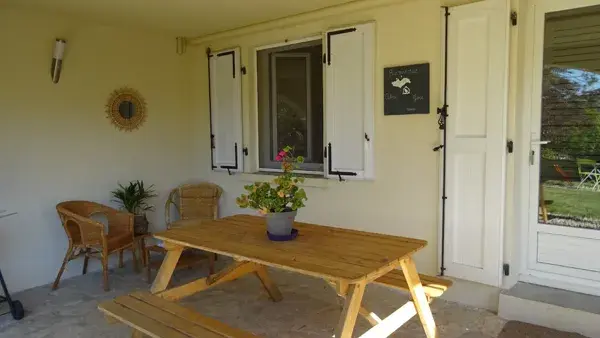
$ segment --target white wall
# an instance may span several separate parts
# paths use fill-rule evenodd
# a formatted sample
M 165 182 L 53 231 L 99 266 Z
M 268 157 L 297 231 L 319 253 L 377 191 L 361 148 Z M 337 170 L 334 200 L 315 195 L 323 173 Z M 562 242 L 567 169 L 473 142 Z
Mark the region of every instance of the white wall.
M 67 240 L 54 208 L 58 202 L 69 199 L 83 199 L 108 203 L 110 191 L 119 183 L 141 178 L 148 184 L 155 184 L 159 194 L 157 212 L 149 215 L 153 227 L 163 227 L 163 204 L 169 189 L 192 177 L 192 128 L 189 111 L 186 107 L 186 60 L 175 53 L 175 43 L 172 37 L 117 29 L 79 22 L 69 18 L 2 9 L 0 13 L 0 40 L 2 45 L 0 53 L 0 209 L 18 212 L 16 216 L 0 220 L 0 266 L 12 291 L 17 291 L 52 281 L 61 263 L 67 247 Z M 105 114 L 105 105 L 111 91 L 125 85 L 138 89 L 147 101 L 148 119 L 138 132 L 126 133 L 113 127 Z M 52 84 L 49 73 L 54 39 L 60 37 L 68 40 L 63 72 L 59 84 Z M 81 261 L 70 263 L 65 277 L 81 273 Z
M 263 31 L 255 27 L 231 33 L 233 37 L 221 39 L 187 49 L 194 55 L 193 66 L 193 106 L 197 129 L 195 154 L 207 154 L 209 150 L 209 122 L 206 55 L 206 47 L 218 50 L 236 46 L 241 46 L 242 60 L 248 71 L 243 80 L 244 143 L 250 146 L 250 157 L 255 159 L 257 149 L 253 146 L 256 142 L 255 128 L 256 122 L 254 76 L 254 48 L 261 46 L 317 35 L 328 29 L 368 21 L 376 21 L 375 159 L 376 179 L 371 182 L 312 182 L 320 187 L 307 187 L 308 205 L 297 214 L 300 220 L 323 224 L 424 239 L 430 243 L 416 258 L 419 270 L 425 273 L 436 273 L 439 267 L 437 258 L 439 189 L 439 154 L 431 150 L 439 141 L 436 108 L 440 105 L 441 25 L 440 2 L 432 0 L 400 1 L 395 5 L 345 13 L 341 8 L 339 12 L 285 28 L 280 28 L 292 21 L 286 20 L 272 26 L 277 28 Z M 431 91 L 430 114 L 410 116 L 383 116 L 383 67 L 431 62 Z M 250 175 L 229 176 L 225 173 L 213 173 L 210 169 L 210 156 L 196 157 L 195 172 L 199 178 L 208 178 L 224 187 L 223 214 L 253 211 L 237 209 L 234 198 L 243 191 L 243 185 L 257 177 Z M 243 34 L 250 31 L 257 33 Z

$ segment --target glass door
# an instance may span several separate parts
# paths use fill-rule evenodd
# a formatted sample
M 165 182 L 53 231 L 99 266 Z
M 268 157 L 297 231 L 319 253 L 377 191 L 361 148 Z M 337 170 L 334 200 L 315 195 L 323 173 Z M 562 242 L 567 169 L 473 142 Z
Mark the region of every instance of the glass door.
M 545 273 L 545 277 L 575 284 L 583 284 L 600 289 L 600 193 L 600 1 L 581 1 L 543 0 L 533 1 L 534 23 L 534 45 L 531 145 L 529 157 L 530 167 L 530 222 L 528 262 L 529 269 Z

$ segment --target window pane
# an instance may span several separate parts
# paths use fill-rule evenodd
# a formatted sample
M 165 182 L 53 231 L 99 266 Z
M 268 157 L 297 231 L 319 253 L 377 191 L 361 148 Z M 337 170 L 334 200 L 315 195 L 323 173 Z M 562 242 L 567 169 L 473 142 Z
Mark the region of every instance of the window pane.
M 283 53 L 272 55 L 274 67 L 273 75 L 275 80 L 273 84 L 273 93 L 275 109 L 274 113 L 276 128 L 272 132 L 272 136 L 276 143 L 276 149 L 281 149 L 288 145 L 294 147 L 296 155 L 300 156 L 309 157 L 308 148 L 309 150 L 310 135 L 308 126 L 310 99 L 307 88 L 309 81 L 309 54 L 305 55 L 286 55 Z
M 259 51 L 257 55 L 258 67 L 258 98 L 259 118 L 260 168 L 269 168 L 276 169 L 280 166 L 275 160 L 278 151 L 288 145 L 294 147 L 296 155 L 305 156 L 306 164 L 301 168 L 305 170 L 323 171 L 323 102 L 322 65 L 321 61 L 322 49 L 320 40 L 306 43 Z
M 600 6 L 551 13 L 546 16 L 546 28 L 544 46 L 544 66 L 542 94 L 541 131 L 542 140 L 550 142 L 541 149 L 539 222 L 548 224 L 593 229 L 600 229 L 600 28 L 597 24 L 600 20 Z

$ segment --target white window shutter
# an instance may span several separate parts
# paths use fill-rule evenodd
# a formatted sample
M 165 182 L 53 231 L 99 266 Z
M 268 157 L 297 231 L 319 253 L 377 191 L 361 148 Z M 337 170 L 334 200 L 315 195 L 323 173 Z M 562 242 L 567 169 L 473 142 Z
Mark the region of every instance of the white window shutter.
M 243 172 L 243 166 L 242 108 L 241 95 L 240 53 L 239 48 L 214 53 L 209 55 L 210 69 L 210 105 L 212 161 L 213 170 L 236 172 Z
M 374 33 L 374 25 L 370 23 L 326 32 L 325 39 L 325 75 L 326 79 L 325 100 L 326 139 L 325 146 L 325 168 L 327 177 L 337 179 L 374 179 L 374 156 L 373 152 L 374 136 L 374 52 L 375 48 Z
M 448 36 L 448 95 L 447 152 L 447 185 L 445 254 L 446 275 L 496 286 L 501 285 L 504 197 L 505 187 L 506 129 L 507 101 L 509 9 L 505 0 L 493 0 L 458 6 L 450 9 Z

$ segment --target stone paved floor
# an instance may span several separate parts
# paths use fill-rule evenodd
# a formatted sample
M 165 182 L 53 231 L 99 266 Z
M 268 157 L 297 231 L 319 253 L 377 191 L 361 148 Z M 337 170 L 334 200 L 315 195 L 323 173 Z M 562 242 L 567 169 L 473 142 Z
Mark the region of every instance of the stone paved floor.
M 183 303 L 206 315 L 213 317 L 231 325 L 265 337 L 316 337 L 331 338 L 341 311 L 335 294 L 330 287 L 320 280 L 296 274 L 274 270 L 271 275 L 284 295 L 284 300 L 279 303 L 272 303 L 256 278 L 250 275 L 236 281 L 205 291 L 187 299 Z M 123 325 L 108 325 L 103 316 L 96 308 L 99 301 L 137 290 L 146 290 L 148 286 L 142 274 L 133 274 L 130 264 L 123 269 L 117 269 L 111 272 L 110 279 L 112 288 L 110 292 L 101 291 L 101 273 L 92 273 L 62 281 L 60 288 L 56 291 L 51 291 L 49 286 L 36 287 L 13 296 L 25 305 L 28 314 L 21 322 L 14 322 L 10 316 L 0 317 L 0 338 L 29 337 L 33 338 L 106 337 L 130 337 L 130 331 Z M 507 322 L 490 312 L 437 299 L 431 304 L 441 337 L 480 338 L 498 337 Z M 369 286 L 363 304 L 383 318 L 408 300 L 407 294 L 379 286 Z M 417 318 L 413 318 L 392 337 L 425 337 Z M 198 276 L 203 272 L 194 270 L 176 272 L 174 285 Z M 369 327 L 365 320 L 359 318 L 355 333 L 357 337 Z M 227 263 L 220 259 L 220 264 Z

